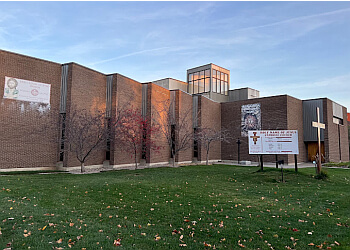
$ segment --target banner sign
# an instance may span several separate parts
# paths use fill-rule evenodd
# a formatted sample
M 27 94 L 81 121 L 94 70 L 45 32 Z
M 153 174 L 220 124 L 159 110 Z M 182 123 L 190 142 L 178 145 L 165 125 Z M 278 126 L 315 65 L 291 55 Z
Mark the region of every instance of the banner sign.
M 36 102 L 50 104 L 50 89 L 51 85 L 43 83 L 36 82 L 20 79 L 8 77 L 5 77 L 4 95 L 3 98 L 8 99 L 20 100 L 21 101 Z
M 259 131 L 248 131 L 249 150 L 249 154 L 299 154 L 298 147 L 298 130 L 261 130 Z
M 241 136 L 243 137 L 247 137 L 248 135 L 248 131 L 253 130 L 260 130 L 261 128 L 261 107 L 260 103 L 255 103 L 257 104 L 252 104 L 242 105 L 241 108 Z

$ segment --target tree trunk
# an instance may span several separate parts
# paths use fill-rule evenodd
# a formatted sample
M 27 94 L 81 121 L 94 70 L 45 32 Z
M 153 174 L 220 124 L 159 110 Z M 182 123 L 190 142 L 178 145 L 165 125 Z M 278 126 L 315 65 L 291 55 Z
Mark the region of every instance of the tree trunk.
M 206 159 L 206 165 L 210 164 L 209 163 L 209 150 L 210 144 L 207 145 Z
M 138 166 L 137 163 L 137 152 L 138 151 L 134 150 L 134 154 L 135 164 L 135 168 L 136 170 Z
M 81 162 L 81 173 L 85 172 L 85 169 L 84 162 Z

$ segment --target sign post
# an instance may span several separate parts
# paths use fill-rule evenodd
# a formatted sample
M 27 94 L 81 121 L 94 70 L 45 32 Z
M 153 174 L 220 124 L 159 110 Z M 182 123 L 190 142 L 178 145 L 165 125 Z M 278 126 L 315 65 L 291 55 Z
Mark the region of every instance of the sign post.
M 325 124 L 324 124 L 320 122 L 319 107 L 316 108 L 317 114 L 317 122 L 312 122 L 312 126 L 316 128 L 317 128 L 318 144 L 318 156 L 316 160 L 317 160 L 317 174 L 320 174 L 321 172 L 321 162 L 322 158 L 321 149 L 321 133 L 320 135 L 321 129 L 325 129 Z
M 241 142 L 240 139 L 237 139 L 237 142 L 236 142 L 238 146 L 238 164 L 240 164 L 240 146 Z

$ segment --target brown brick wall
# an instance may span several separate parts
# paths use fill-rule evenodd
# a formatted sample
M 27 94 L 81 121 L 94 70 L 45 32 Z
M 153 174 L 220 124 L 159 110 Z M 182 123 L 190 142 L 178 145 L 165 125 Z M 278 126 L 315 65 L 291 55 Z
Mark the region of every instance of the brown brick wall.
M 221 130 L 221 104 L 213 101 L 203 96 L 199 96 L 199 115 L 200 117 L 198 125 L 202 128 L 211 128 L 217 130 Z M 210 146 L 209 156 L 209 160 L 221 160 L 221 142 L 212 142 Z M 206 159 L 206 153 L 204 148 L 200 145 L 200 152 L 198 160 L 205 161 Z
M 112 115 L 116 115 L 117 110 L 130 109 L 137 109 L 141 111 L 142 97 L 142 84 L 136 81 L 122 75 L 118 74 L 113 74 L 113 95 L 112 102 L 113 100 L 112 109 Z M 111 164 L 117 165 L 122 164 L 133 164 L 134 160 L 133 156 L 123 150 L 117 139 L 112 143 Z M 138 157 L 138 163 L 141 156 L 140 154 Z
M 164 108 L 164 103 L 169 102 L 170 98 L 170 91 L 166 89 L 155 84 L 149 83 L 148 86 L 148 120 L 151 120 L 153 125 L 159 123 L 153 119 L 157 119 L 159 113 L 161 113 Z M 152 134 L 151 137 L 155 144 L 160 147 L 159 153 L 153 150 L 150 151 L 150 156 L 148 162 L 152 163 L 161 162 L 168 162 L 170 157 L 170 151 L 167 140 L 165 135 L 160 132 L 156 134 Z
M 277 96 L 230 102 L 221 104 L 221 117 L 222 127 L 229 130 L 233 139 L 232 143 L 222 143 L 222 158 L 225 160 L 238 160 L 238 148 L 236 142 L 237 138 L 241 140 L 240 151 L 240 160 L 258 161 L 257 155 L 248 155 L 249 150 L 248 139 L 249 138 L 241 136 L 241 105 L 260 103 L 261 105 L 261 120 L 262 130 L 285 130 L 294 127 L 292 123 L 288 126 L 287 112 L 288 104 L 288 96 L 285 95 Z M 262 159 L 266 162 L 275 162 L 275 155 L 264 155 Z M 278 155 L 278 160 L 284 160 L 287 165 L 288 162 L 288 155 Z M 289 100 L 291 106 L 295 105 L 293 98 Z M 297 107 L 295 111 L 290 111 L 291 114 L 298 112 Z M 299 137 L 303 134 L 299 130 Z M 298 111 L 302 114 L 302 108 Z
M 303 134 L 303 113 L 302 100 L 289 96 L 287 96 L 287 129 L 290 130 L 298 130 L 299 155 L 297 155 L 297 161 L 300 162 L 307 162 L 308 160 L 308 154 L 306 144 L 304 143 Z M 290 163 L 294 163 L 294 155 L 288 155 L 288 162 Z
M 93 113 L 97 111 L 105 111 L 106 103 L 106 77 L 104 74 L 74 63 L 70 63 L 69 66 L 69 78 L 68 76 L 69 100 L 67 97 L 67 117 L 72 109 L 82 110 L 84 109 L 88 111 Z M 100 149 L 92 152 L 85 163 L 85 165 L 95 165 L 102 164 L 105 159 L 105 150 Z M 79 166 L 80 162 L 76 158 L 76 157 L 73 153 L 69 152 L 66 161 L 67 167 Z
M 186 93 L 179 90 L 176 90 L 176 96 L 177 96 L 176 100 L 178 104 L 177 106 L 178 108 L 178 117 L 179 121 L 186 121 L 187 125 L 182 131 L 182 134 L 180 130 L 180 132 L 183 139 L 183 134 L 187 134 L 187 131 L 193 131 L 193 123 L 192 119 L 193 109 L 192 111 L 193 104 L 192 97 L 191 95 Z M 177 161 L 181 162 L 186 161 L 192 161 L 193 155 L 193 140 L 191 140 L 191 146 L 187 150 L 181 151 L 179 152 Z
M 324 98 L 323 101 L 324 112 L 323 114 L 326 118 L 324 120 L 326 127 L 324 135 L 325 135 L 325 155 L 326 161 L 335 162 L 345 161 L 349 161 L 348 135 L 347 122 L 346 120 L 347 116 L 347 109 L 343 106 L 343 115 L 344 125 L 338 125 L 333 122 L 333 105 L 331 100 Z M 340 143 L 340 151 L 339 148 L 339 141 Z M 339 126 L 339 131 L 337 130 Z
M 58 145 L 56 141 L 58 137 L 58 117 L 61 76 L 61 65 L 59 64 L 17 54 L 0 50 L 0 95 L 2 99 L 0 106 L 1 122 L 0 129 L 0 152 L 0 162 L 1 168 L 18 168 L 41 167 L 54 167 L 58 157 Z M 5 76 L 44 83 L 51 84 L 50 106 L 38 103 L 33 103 L 2 98 L 4 93 Z M 47 124 L 52 124 L 52 127 L 47 128 Z M 45 111 L 43 112 L 39 111 L 42 107 Z M 40 133 L 41 128 L 45 130 Z

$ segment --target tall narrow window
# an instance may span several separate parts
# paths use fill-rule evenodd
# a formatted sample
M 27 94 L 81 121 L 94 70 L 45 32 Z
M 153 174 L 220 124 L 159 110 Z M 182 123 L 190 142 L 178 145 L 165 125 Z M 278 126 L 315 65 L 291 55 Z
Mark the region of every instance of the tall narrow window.
M 208 92 L 210 91 L 210 78 L 205 78 L 205 90 L 203 91 Z
M 194 81 L 193 88 L 194 86 L 193 94 L 197 94 L 198 92 L 198 80 Z
M 198 158 L 198 140 L 196 139 L 194 139 L 193 148 L 193 156 L 194 158 Z M 197 128 L 194 128 L 194 134 L 195 136 L 197 132 Z
M 188 92 L 189 94 L 193 94 L 193 83 L 194 82 L 190 81 L 188 87 Z
M 175 141 L 176 143 L 175 139 L 176 141 L 175 125 L 171 125 L 171 141 L 172 143 L 170 151 L 171 158 L 174 157 L 175 159 L 175 144 L 176 146 Z
M 110 160 L 111 150 L 111 140 L 110 136 L 111 126 L 111 118 L 108 118 L 107 123 L 108 136 L 106 142 L 106 160 Z
M 62 124 L 61 130 L 61 134 L 60 147 L 59 160 L 62 161 L 64 160 L 65 143 L 65 139 L 66 125 L 66 114 L 64 113 L 62 114 L 61 115 L 61 126 Z
M 199 93 L 203 93 L 204 91 L 204 79 L 200 79 L 198 82 L 199 89 L 198 90 Z
M 217 82 L 216 78 L 212 78 L 212 91 L 216 93 L 217 91 Z

